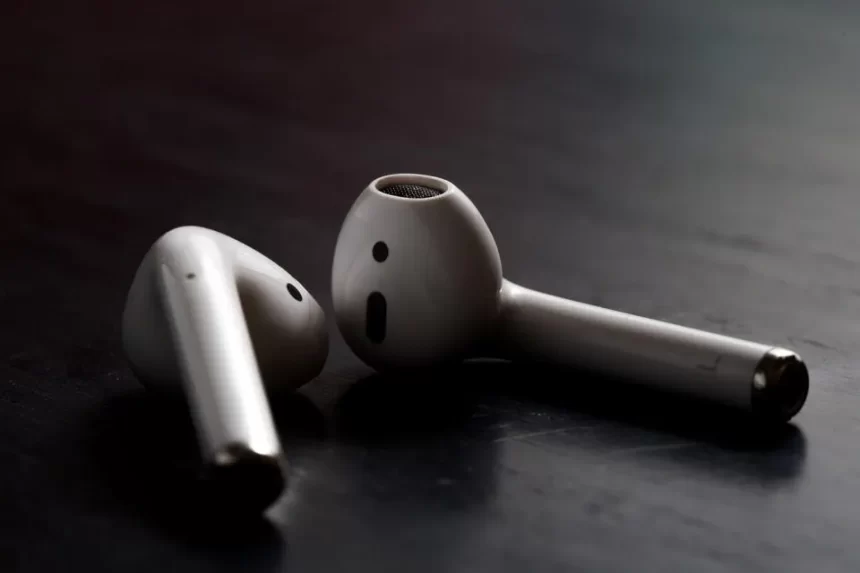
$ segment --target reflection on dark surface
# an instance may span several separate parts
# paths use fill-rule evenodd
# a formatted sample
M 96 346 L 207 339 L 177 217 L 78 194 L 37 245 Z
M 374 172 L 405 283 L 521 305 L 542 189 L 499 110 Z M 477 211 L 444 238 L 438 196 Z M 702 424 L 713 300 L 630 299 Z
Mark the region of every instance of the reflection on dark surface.
M 357 382 L 343 395 L 335 410 L 334 419 L 336 439 L 347 450 L 367 451 L 380 456 L 379 472 L 357 471 L 354 479 L 378 488 L 381 475 L 390 472 L 392 479 L 384 495 L 401 496 L 405 499 L 428 496 L 423 502 L 460 505 L 465 507 L 486 504 L 494 495 L 497 476 L 497 439 L 501 433 L 492 418 L 476 417 L 479 410 L 479 396 L 470 389 L 469 383 L 474 373 L 468 369 L 458 369 L 445 372 L 413 373 L 391 376 L 373 375 Z
M 100 407 L 91 428 L 93 454 L 103 485 L 127 505 L 129 513 L 153 529 L 182 542 L 189 548 L 223 565 L 258 571 L 276 571 L 280 569 L 285 547 L 281 536 L 271 523 L 257 515 L 247 515 L 228 510 L 199 481 L 200 462 L 197 442 L 185 402 L 178 396 L 153 396 L 147 392 L 136 392 L 115 397 Z M 295 396 L 291 411 L 302 412 L 314 408 L 300 396 Z M 283 398 L 280 402 L 282 410 L 286 408 Z
M 439 374 L 435 373 L 389 376 L 373 375 L 352 383 L 337 399 L 330 414 L 331 439 L 306 447 L 295 456 L 289 493 L 271 513 L 272 519 L 280 524 L 291 546 L 289 565 L 298 565 L 314 554 L 314 564 L 324 570 L 352 569 L 357 562 L 372 561 L 379 570 L 395 570 L 420 555 L 420 570 L 445 571 L 458 568 L 459 555 L 473 547 L 483 537 L 486 517 L 495 501 L 498 478 L 499 428 L 492 418 L 481 416 L 476 394 L 468 389 L 472 372 L 467 369 Z M 321 534 L 312 524 L 325 523 L 325 536 L 340 540 L 338 547 L 322 556 L 315 549 Z M 431 552 L 426 551 L 429 543 L 436 548 Z
M 393 375 L 374 374 L 356 382 L 340 399 L 335 414 L 335 419 L 339 438 L 349 441 L 359 440 L 365 443 L 400 443 L 410 436 L 433 435 L 468 431 L 470 419 L 477 409 L 479 396 L 475 390 L 475 376 L 482 372 L 465 365 L 454 369 L 432 372 L 410 372 Z
M 645 455 L 672 459 L 678 465 L 717 476 L 726 472 L 734 472 L 767 481 L 794 480 L 802 471 L 806 455 L 806 441 L 801 430 L 792 424 L 772 425 L 759 424 L 743 412 L 686 398 L 625 382 L 569 371 L 492 361 L 468 365 L 481 373 L 473 378 L 474 389 L 490 404 L 499 404 L 510 399 L 521 408 L 552 412 L 561 418 L 552 424 L 559 426 L 581 422 L 589 426 L 595 445 L 608 451 L 625 447 L 637 448 L 630 440 L 638 434 L 655 438 L 637 449 Z M 693 452 L 706 450 L 710 453 L 704 456 L 688 455 Z M 716 454 L 725 465 L 721 467 L 714 463 Z M 674 444 L 680 447 L 660 447 Z
M 333 569 L 370 558 L 381 567 L 403 563 L 421 553 L 423 570 L 443 571 L 463 567 L 463 560 L 475 559 L 475 548 L 507 543 L 508 530 L 519 531 L 533 521 L 554 523 L 560 536 L 567 530 L 570 542 L 585 543 L 600 532 L 600 522 L 617 518 L 629 521 L 624 528 L 638 528 L 642 520 L 663 519 L 659 513 L 649 517 L 649 503 L 631 502 L 658 483 L 692 483 L 698 492 L 729 487 L 739 495 L 753 482 L 766 494 L 796 481 L 803 473 L 807 441 L 792 424 L 773 429 L 757 426 L 735 412 L 580 374 L 499 362 L 478 361 L 439 371 L 369 376 L 347 387 L 331 412 L 329 439 L 304 446 L 297 457 L 289 492 L 271 514 L 290 542 L 290 563 L 304 563 L 307 555 Z M 327 535 L 343 540 L 336 555 L 312 551 L 318 533 L 312 524 L 325 522 Z M 660 485 L 644 499 L 655 500 L 671 491 Z M 699 519 L 678 508 L 678 519 Z M 529 536 L 550 535 L 537 527 Z M 385 538 L 385 553 L 373 550 Z
M 807 444 L 801 431 L 792 425 L 769 428 L 755 425 L 740 413 L 622 383 L 581 374 L 495 361 L 474 361 L 444 370 L 410 374 L 370 375 L 346 387 L 327 415 L 301 394 L 284 390 L 269 397 L 290 465 L 288 491 L 263 520 L 220 515 L 217 504 L 203 494 L 196 479 L 198 465 L 196 440 L 184 400 L 155 397 L 143 391 L 115 397 L 100 407 L 90 431 L 101 482 L 147 527 L 171 537 L 222 566 L 267 571 L 311 561 L 331 568 L 346 567 L 355 560 L 374 558 L 379 567 L 403 563 L 419 551 L 427 570 L 450 570 L 478 544 L 501 542 L 492 537 L 507 527 L 519 528 L 517 515 L 550 515 L 549 519 L 584 524 L 618 515 L 621 501 L 655 480 L 697 480 L 697 489 L 758 483 L 767 493 L 802 476 Z M 323 551 L 318 524 L 325 524 L 326 538 L 339 539 L 338 551 Z M 384 556 L 372 548 L 384 537 L 387 541 Z
M 466 377 L 469 372 L 449 372 L 443 377 L 435 373 L 391 376 L 374 375 L 359 381 L 347 391 L 337 405 L 334 418 L 337 440 L 349 449 L 381 453 L 379 471 L 390 476 L 385 495 L 435 504 L 465 508 L 484 505 L 494 496 L 497 477 L 497 445 L 493 440 L 499 436 L 498 428 L 488 420 L 475 418 L 478 408 L 477 395 L 469 391 Z M 374 488 L 379 486 L 380 473 L 359 471 L 354 478 Z
M 684 397 L 645 386 L 638 386 L 635 381 L 623 381 L 582 372 L 498 361 L 473 362 L 466 366 L 484 374 L 473 378 L 477 390 L 487 394 L 496 394 L 539 404 L 561 406 L 576 412 L 598 416 L 635 426 L 640 426 L 677 434 L 694 440 L 713 443 L 731 449 L 766 449 L 779 445 L 787 430 L 785 425 L 759 425 L 742 411 Z
M 806 441 L 801 430 L 792 424 L 776 425 L 759 424 L 743 412 L 623 382 L 582 373 L 494 361 L 473 361 L 443 371 L 391 376 L 374 375 L 354 385 L 341 399 L 336 418 L 338 440 L 384 447 L 416 443 L 422 439 L 445 440 L 449 446 L 463 439 L 481 442 L 516 440 L 519 434 L 558 435 L 569 433 L 564 427 L 588 426 L 587 437 L 563 445 L 571 449 L 581 448 L 607 454 L 629 448 L 639 454 L 667 460 L 678 466 L 699 471 L 719 480 L 719 475 L 742 475 L 764 481 L 794 480 L 801 474 L 806 456 Z

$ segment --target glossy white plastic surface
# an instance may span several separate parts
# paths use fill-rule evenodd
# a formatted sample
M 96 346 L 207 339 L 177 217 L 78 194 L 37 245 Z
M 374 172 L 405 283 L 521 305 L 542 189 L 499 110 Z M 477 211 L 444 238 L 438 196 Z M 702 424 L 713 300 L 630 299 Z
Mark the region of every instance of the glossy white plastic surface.
M 262 382 L 297 387 L 313 378 L 321 370 L 327 354 L 328 344 L 324 314 L 314 298 L 286 271 L 260 253 L 226 235 L 200 227 L 180 227 L 165 234 L 150 248 L 137 272 L 127 298 L 122 325 L 124 349 L 137 376 L 150 388 L 167 391 L 182 387 L 187 395 L 204 459 L 217 465 L 218 457 L 237 448 L 268 457 L 280 457 L 281 448 Z M 299 301 L 288 291 L 287 284 L 300 294 Z
M 423 366 L 463 357 L 475 341 L 491 333 L 498 310 L 498 295 L 502 277 L 501 264 L 492 235 L 472 202 L 448 182 L 408 174 L 390 176 L 373 182 L 360 196 L 348 214 L 339 235 L 333 265 L 332 293 L 337 323 L 348 344 L 367 363 L 376 368 Z M 384 344 L 375 344 L 365 336 L 366 304 L 370 292 L 383 292 L 387 302 L 387 330 Z M 402 180 L 416 181 L 443 186 L 448 190 L 438 197 L 418 200 L 389 196 L 376 190 L 376 184 L 395 183 Z M 378 241 L 386 244 L 389 254 L 384 262 L 375 261 L 372 251 Z
M 522 359 L 586 369 L 632 380 L 647 382 L 669 390 L 695 394 L 700 397 L 739 407 L 749 408 L 754 373 L 763 357 L 774 346 L 755 343 L 585 304 L 542 293 L 504 281 L 501 291 L 501 315 L 499 323 L 497 352 L 500 357 Z
M 755 408 L 756 392 L 777 384 L 783 375 L 791 380 L 778 395 L 769 388 L 770 412 L 779 409 L 777 417 L 794 415 L 806 398 L 807 373 L 800 358 L 786 350 L 587 305 L 523 288 L 503 279 L 499 254 L 490 230 L 472 202 L 450 181 L 419 174 L 394 174 L 376 179 L 362 192 L 347 215 L 336 245 L 332 275 L 333 303 L 338 326 L 348 345 L 365 363 L 379 370 L 429 367 L 473 357 L 493 357 L 531 361 L 591 370 L 750 410 Z M 384 335 L 369 336 L 369 294 L 385 299 Z M 380 191 L 394 184 L 417 184 L 441 192 L 428 198 L 409 198 Z M 381 261 L 373 254 L 377 243 L 384 243 L 387 256 Z

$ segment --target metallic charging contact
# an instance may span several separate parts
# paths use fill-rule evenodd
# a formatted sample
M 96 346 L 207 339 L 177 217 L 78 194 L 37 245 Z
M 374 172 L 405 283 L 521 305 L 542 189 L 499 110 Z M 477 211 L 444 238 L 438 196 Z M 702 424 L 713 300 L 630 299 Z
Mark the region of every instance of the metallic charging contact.
M 203 479 L 209 492 L 222 507 L 232 512 L 249 513 L 257 513 L 267 508 L 279 498 L 286 486 L 286 465 L 282 455 L 263 454 L 254 451 L 248 447 L 240 444 L 231 444 L 215 452 L 212 461 L 205 467 Z
M 786 421 L 793 417 L 804 406 L 809 390 L 809 375 L 806 365 L 796 353 L 782 348 L 773 348 L 766 353 L 758 364 L 753 376 L 752 385 L 752 410 L 756 417 L 769 420 Z

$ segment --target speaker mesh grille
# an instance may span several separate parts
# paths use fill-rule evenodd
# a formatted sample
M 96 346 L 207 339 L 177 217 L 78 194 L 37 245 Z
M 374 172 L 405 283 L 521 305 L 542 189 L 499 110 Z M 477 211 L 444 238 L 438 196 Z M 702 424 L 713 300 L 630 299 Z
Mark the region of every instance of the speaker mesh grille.
M 382 193 L 403 198 L 416 199 L 423 199 L 435 197 L 445 192 L 443 191 L 422 185 L 407 183 L 395 183 L 378 188 Z

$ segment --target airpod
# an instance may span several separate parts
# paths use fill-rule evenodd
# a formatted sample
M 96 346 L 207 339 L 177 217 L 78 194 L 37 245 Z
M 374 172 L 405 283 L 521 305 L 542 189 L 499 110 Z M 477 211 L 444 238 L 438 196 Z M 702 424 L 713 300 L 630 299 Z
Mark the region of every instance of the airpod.
M 522 287 L 503 278 L 501 261 L 494 238 L 474 204 L 451 182 L 427 175 L 394 174 L 375 179 L 356 199 L 340 231 L 333 260 L 332 293 L 337 324 L 349 347 L 366 363 L 379 371 L 438 366 L 469 358 L 484 357 L 525 361 L 578 369 L 649 385 L 745 410 L 758 419 L 785 421 L 792 417 L 803 407 L 808 391 L 808 372 L 802 359 L 790 350 L 684 327 L 568 300 Z
M 263 384 L 297 387 L 314 378 L 321 371 L 329 348 L 324 314 L 317 302 L 290 274 L 262 254 L 228 236 L 206 228 L 188 226 L 174 229 L 161 236 L 147 252 L 130 286 L 122 319 L 122 334 L 125 353 L 137 377 L 150 389 L 168 392 L 183 389 L 190 408 L 208 480 L 224 485 L 226 505 L 239 498 L 263 510 L 281 494 L 286 478 L 283 454 Z

